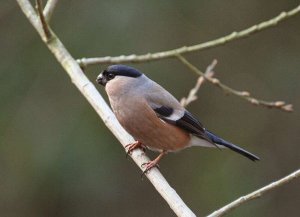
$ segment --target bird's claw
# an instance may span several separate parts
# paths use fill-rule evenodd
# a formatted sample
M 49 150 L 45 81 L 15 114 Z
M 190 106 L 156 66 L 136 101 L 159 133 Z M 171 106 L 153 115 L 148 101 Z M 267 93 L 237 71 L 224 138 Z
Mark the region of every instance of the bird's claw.
M 130 153 L 131 155 L 131 152 L 135 149 L 139 148 L 140 146 L 141 148 L 142 146 L 144 151 L 144 147 L 141 145 L 143 144 L 139 141 L 134 141 L 136 142 L 125 145 L 125 149 L 127 149 L 126 155 L 126 159 Z
M 144 171 L 142 172 L 141 177 L 143 177 L 143 175 L 144 175 L 154 167 L 157 167 L 158 169 L 160 168 L 156 160 L 152 160 L 154 161 L 150 161 L 142 164 L 141 167 L 146 167 Z

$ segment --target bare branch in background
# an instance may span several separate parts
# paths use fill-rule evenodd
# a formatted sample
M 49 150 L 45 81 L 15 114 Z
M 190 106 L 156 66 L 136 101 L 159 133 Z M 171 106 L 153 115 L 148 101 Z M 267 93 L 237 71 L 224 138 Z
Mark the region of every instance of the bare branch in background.
M 192 102 L 198 99 L 197 94 L 201 86 L 204 82 L 205 80 L 204 76 L 200 76 L 197 81 L 195 86 L 190 91 L 187 97 L 183 97 L 180 102 L 183 107 L 185 107 L 191 103 Z M 207 68 L 204 74 L 206 78 L 211 78 L 213 77 L 215 72 L 213 70 L 217 64 L 217 60 L 213 60 L 213 61 Z
M 260 105 L 269 108 L 275 108 L 280 109 L 284 111 L 289 112 L 293 111 L 293 108 L 291 104 L 286 104 L 286 103 L 282 101 L 278 101 L 272 102 L 262 100 L 252 97 L 249 92 L 245 91 L 240 91 L 233 89 L 222 83 L 217 79 L 215 78 L 206 77 L 205 74 L 192 64 L 186 59 L 182 56 L 178 54 L 178 59 L 192 71 L 201 76 L 202 76 L 208 81 L 214 85 L 220 88 L 226 93 L 232 94 L 246 100 L 252 104 L 255 105 Z
M 48 0 L 43 12 L 44 15 L 47 22 L 50 22 L 53 12 L 58 2 L 58 0 Z
M 292 173 L 277 181 L 273 182 L 272 183 L 249 194 L 241 197 L 218 210 L 207 216 L 208 217 L 219 217 L 224 215 L 230 211 L 247 202 L 251 200 L 256 199 L 260 197 L 266 193 L 275 189 L 290 182 L 291 181 L 299 177 L 300 177 L 300 169 L 298 169 L 298 170 Z
M 128 144 L 134 141 L 132 137 L 122 128 L 112 111 L 94 86 L 85 75 L 76 61 L 66 49 L 60 40 L 59 40 L 53 32 L 51 40 L 46 44 L 49 49 L 54 55 L 58 61 L 68 74 L 75 85 L 103 120 L 105 124 L 121 143 L 123 147 Z M 159 193 L 165 200 L 173 211 L 175 212 L 177 216 L 188 217 L 195 217 L 195 214 L 190 210 L 172 187 L 168 183 L 158 169 L 154 168 L 145 174 L 150 181 Z M 16 0 L 24 13 L 34 27 L 43 39 L 44 34 L 39 18 L 36 14 L 32 6 L 28 0 Z M 132 158 L 142 171 L 141 165 L 146 162 L 149 162 L 149 159 L 142 150 L 134 150 L 131 155 Z
M 47 41 L 49 41 L 51 39 L 52 35 L 49 29 L 48 25 L 46 21 L 43 13 L 42 4 L 41 0 L 36 0 L 36 8 L 38 12 L 39 16 L 43 29 L 46 40 Z
M 171 50 L 154 53 L 151 53 L 140 55 L 133 54 L 129 55 L 124 55 L 113 57 L 109 56 L 105 57 L 85 58 L 79 59 L 77 60 L 80 65 L 84 68 L 89 65 L 98 64 L 104 64 L 127 63 L 135 63 L 146 62 L 165 59 L 166 58 L 173 58 L 180 54 L 183 54 L 193 52 L 210 48 L 222 45 L 231 41 L 239 39 L 244 38 L 253 34 L 274 26 L 275 26 L 285 20 L 292 17 L 300 12 L 300 4 L 297 7 L 287 12 L 281 12 L 278 16 L 245 29 L 238 32 L 233 32 L 230 34 L 210 41 L 195 45 L 191 46 L 186 46 L 179 48 Z

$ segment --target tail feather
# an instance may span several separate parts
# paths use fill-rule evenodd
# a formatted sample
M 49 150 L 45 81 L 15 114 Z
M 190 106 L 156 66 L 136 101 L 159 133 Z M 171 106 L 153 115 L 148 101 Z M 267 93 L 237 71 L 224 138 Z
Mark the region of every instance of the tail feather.
M 206 130 L 206 134 L 211 140 L 211 141 L 215 143 L 226 147 L 248 158 L 253 161 L 260 160 L 260 158 L 253 154 L 245 150 L 238 146 L 228 142 L 222 139 L 210 132 Z

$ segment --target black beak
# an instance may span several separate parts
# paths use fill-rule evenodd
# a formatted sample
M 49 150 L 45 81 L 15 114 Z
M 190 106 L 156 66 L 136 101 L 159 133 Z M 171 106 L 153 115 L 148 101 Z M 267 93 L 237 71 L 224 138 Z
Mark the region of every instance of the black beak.
M 105 86 L 107 82 L 107 79 L 104 77 L 103 77 L 102 73 L 97 77 L 96 81 L 97 83 L 102 85 Z

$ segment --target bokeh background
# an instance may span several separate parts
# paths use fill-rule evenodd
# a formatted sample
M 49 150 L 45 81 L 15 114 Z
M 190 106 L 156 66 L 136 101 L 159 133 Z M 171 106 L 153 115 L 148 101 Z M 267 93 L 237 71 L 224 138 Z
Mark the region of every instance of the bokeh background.
M 124 150 L 72 83 L 67 75 L 42 42 L 15 2 L 2 0 L 0 4 L 0 62 L 0 215 L 9 217 L 30 216 L 70 216 L 74 217 L 93 216 L 174 216 L 169 207 L 153 188 L 147 179 L 140 180 L 140 172 L 131 159 L 126 159 Z M 300 152 L 300 14 L 273 28 L 219 47 L 187 55 L 188 59 L 203 70 L 215 57 L 219 62 L 216 69 L 216 76 L 226 84 L 238 89 L 250 91 L 254 96 L 268 100 L 284 100 L 294 104 L 295 112 L 289 113 L 254 106 L 234 96 L 225 96 L 223 92 L 210 84 L 205 84 L 201 89 L 198 100 L 189 106 L 189 110 L 201 119 L 207 128 L 227 139 L 251 151 L 261 157 L 261 162 L 254 163 L 230 151 L 199 148 L 193 148 L 166 156 L 161 163 L 161 171 L 194 212 L 199 216 L 203 216 L 239 197 L 285 175 L 299 168 Z M 212 1 L 143 1 L 137 0 L 123 1 L 72 0 L 59 2 L 52 19 L 51 26 L 75 58 L 154 52 L 204 42 L 240 30 L 275 16 L 282 11 L 294 8 L 300 2 L 295 0 Z M 299 216 L 300 182 L 297 180 L 241 207 L 227 216 Z M 133 65 L 161 84 L 178 98 L 185 96 L 198 78 L 174 58 L 155 62 Z M 93 82 L 105 65 L 88 67 L 86 73 Z M 97 86 L 100 92 L 106 96 L 102 88 Z

